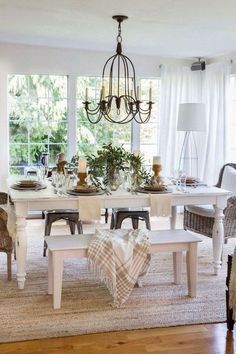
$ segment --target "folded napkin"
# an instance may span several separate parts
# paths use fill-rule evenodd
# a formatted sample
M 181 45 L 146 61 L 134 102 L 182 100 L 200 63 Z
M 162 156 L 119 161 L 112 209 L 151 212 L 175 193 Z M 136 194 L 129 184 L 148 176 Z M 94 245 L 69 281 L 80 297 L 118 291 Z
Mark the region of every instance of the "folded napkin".
M 171 216 L 171 202 L 172 198 L 171 193 L 166 193 L 168 194 L 150 194 L 150 206 L 151 210 L 150 211 L 151 216 L 163 216 L 168 217 L 166 216 Z
M 78 206 L 80 219 L 83 221 L 96 221 L 100 220 L 101 214 L 101 200 L 100 196 L 82 196 L 78 197 Z
M 5 205 L 0 205 L 0 209 L 1 207 L 7 214 L 7 227 L 10 237 L 14 240 L 15 240 L 16 234 L 16 217 L 14 207 L 12 204 L 3 204 Z
M 139 276 L 144 276 L 148 271 L 150 263 L 150 246 L 147 230 L 131 230 L 120 229 L 116 230 L 97 230 L 88 248 L 88 258 L 90 269 L 94 270 L 99 277 L 106 285 L 113 298 L 113 307 L 120 307 L 128 298 L 133 288 L 137 281 Z

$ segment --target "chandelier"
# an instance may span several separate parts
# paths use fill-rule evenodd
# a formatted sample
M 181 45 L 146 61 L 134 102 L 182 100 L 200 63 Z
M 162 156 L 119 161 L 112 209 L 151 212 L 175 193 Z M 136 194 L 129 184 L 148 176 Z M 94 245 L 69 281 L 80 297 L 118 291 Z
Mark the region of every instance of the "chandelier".
M 116 15 L 111 17 L 118 22 L 118 29 L 116 53 L 107 60 L 103 68 L 102 77 L 102 84 L 100 92 L 100 97 L 98 102 L 90 102 L 88 99 L 88 88 L 86 88 L 85 95 L 85 102 L 83 102 L 87 117 L 91 124 L 97 124 L 103 117 L 108 121 L 112 123 L 124 124 L 132 121 L 133 120 L 140 124 L 149 122 L 153 103 L 152 100 L 152 91 L 151 82 L 150 85 L 148 99 L 146 103 L 142 102 L 140 96 L 140 86 L 136 84 L 135 68 L 131 60 L 126 55 L 122 54 L 122 46 L 121 23 L 129 17 L 121 15 Z

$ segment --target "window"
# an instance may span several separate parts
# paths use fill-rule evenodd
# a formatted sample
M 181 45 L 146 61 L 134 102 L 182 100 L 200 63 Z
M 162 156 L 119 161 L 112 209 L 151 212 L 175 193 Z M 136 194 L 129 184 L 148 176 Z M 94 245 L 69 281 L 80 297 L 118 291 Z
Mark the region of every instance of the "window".
M 9 97 L 9 127 L 10 173 L 24 173 L 24 166 L 34 165 L 39 164 L 42 152 L 49 152 L 49 163 L 55 164 L 56 154 L 62 151 L 67 154 L 67 76 L 37 75 L 9 75 L 8 79 Z
M 147 165 L 152 165 L 152 157 L 158 154 L 159 148 L 159 140 L 160 118 L 160 79 L 140 79 L 141 91 L 141 98 L 143 102 L 148 101 L 149 96 L 148 98 L 150 83 L 151 80 L 152 90 L 152 99 L 154 103 L 152 110 L 151 118 L 147 124 L 140 124 L 140 150 L 144 157 L 145 161 Z
M 123 145 L 129 152 L 132 146 L 140 150 L 149 165 L 152 157 L 158 153 L 159 113 L 160 79 L 152 79 L 153 97 L 154 103 L 152 117 L 148 124 L 138 125 L 138 129 L 133 130 L 134 134 L 132 134 L 132 123 L 121 125 L 109 122 L 103 118 L 98 124 L 90 124 L 86 116 L 83 104 L 86 88 L 88 88 L 89 98 L 92 102 L 100 97 L 101 77 L 78 77 L 76 90 L 77 108 L 76 114 L 72 108 L 68 119 L 68 98 L 72 102 L 75 95 L 75 88 L 69 90 L 72 97 L 68 97 L 67 84 L 70 77 L 51 75 L 20 75 L 16 74 L 8 76 L 9 127 L 10 173 L 24 173 L 24 167 L 40 164 L 42 152 L 49 152 L 49 164 L 54 167 L 57 153 L 63 152 L 72 156 L 76 152 L 80 156 L 95 153 L 103 145 L 111 142 L 115 145 Z M 140 79 L 142 99 L 145 103 L 149 89 L 150 79 Z M 77 132 L 73 131 L 76 121 L 77 123 Z M 74 151 L 76 139 L 77 151 Z M 67 138 L 69 133 L 70 139 Z
M 230 161 L 232 162 L 236 162 L 236 138 L 235 140 L 236 132 L 236 76 L 231 76 L 230 81 L 230 91 L 231 95 L 230 106 L 230 150 Z

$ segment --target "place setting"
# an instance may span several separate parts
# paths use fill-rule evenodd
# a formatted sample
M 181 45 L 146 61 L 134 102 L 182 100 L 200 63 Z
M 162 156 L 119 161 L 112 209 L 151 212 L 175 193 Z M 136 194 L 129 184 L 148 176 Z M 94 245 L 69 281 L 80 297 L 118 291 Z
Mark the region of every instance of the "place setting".
M 99 189 L 95 186 L 91 185 L 83 185 L 81 186 L 77 185 L 71 189 L 67 189 L 66 192 L 68 194 L 74 196 L 87 196 L 85 195 L 92 196 L 105 194 L 103 193 L 105 192 Z
M 153 163 L 152 168 L 153 174 L 150 179 L 149 182 L 136 188 L 135 191 L 139 193 L 155 194 L 159 194 L 172 193 L 172 189 L 168 187 L 168 186 L 164 179 L 160 174 L 162 167 L 160 160 L 160 156 L 154 156 L 153 159 Z
M 88 176 L 87 169 L 87 160 L 79 160 L 77 165 L 75 174 L 73 176 L 69 175 L 66 175 L 65 171 L 58 171 L 52 174 L 52 184 L 55 188 L 55 192 L 59 195 L 84 196 L 94 196 L 104 194 L 103 190 L 97 186 L 90 183 Z
M 20 180 L 11 185 L 11 188 L 16 190 L 23 191 L 37 191 L 42 189 L 46 189 L 47 187 L 46 185 L 41 182 L 34 180 L 30 180 L 25 179 L 27 180 Z

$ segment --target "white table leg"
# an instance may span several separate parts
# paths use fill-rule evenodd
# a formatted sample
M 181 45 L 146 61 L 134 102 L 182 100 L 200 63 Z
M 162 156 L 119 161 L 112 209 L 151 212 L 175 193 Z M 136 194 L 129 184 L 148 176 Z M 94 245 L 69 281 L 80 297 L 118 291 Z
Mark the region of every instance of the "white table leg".
M 172 206 L 171 209 L 170 225 L 171 229 L 175 229 L 176 225 L 177 212 L 177 208 L 176 206 Z
M 196 297 L 197 291 L 197 245 L 198 247 L 197 243 L 190 243 L 189 247 L 189 251 L 187 251 L 186 255 L 187 271 L 188 289 L 188 293 L 190 297 Z
M 49 249 L 48 252 L 48 294 L 53 294 L 53 272 L 52 257 L 52 253 Z
M 182 278 L 182 262 L 183 257 L 182 252 L 173 252 L 173 260 L 174 278 L 174 283 L 177 284 L 181 284 Z
M 52 256 L 53 276 L 53 308 L 55 309 L 59 309 L 61 306 L 61 299 L 62 285 L 63 265 L 63 259 L 58 253 L 54 252 L 52 252 Z
M 27 245 L 26 224 L 26 222 L 25 217 L 19 216 L 17 216 L 16 221 L 16 252 L 17 272 L 17 276 L 18 288 L 20 289 L 24 289 L 26 272 L 26 265 Z
M 222 254 L 223 248 L 224 236 L 223 217 L 224 219 L 223 209 L 216 206 L 215 207 L 215 221 L 213 227 L 212 241 L 213 245 L 213 258 L 214 274 L 217 275 L 222 263 Z

